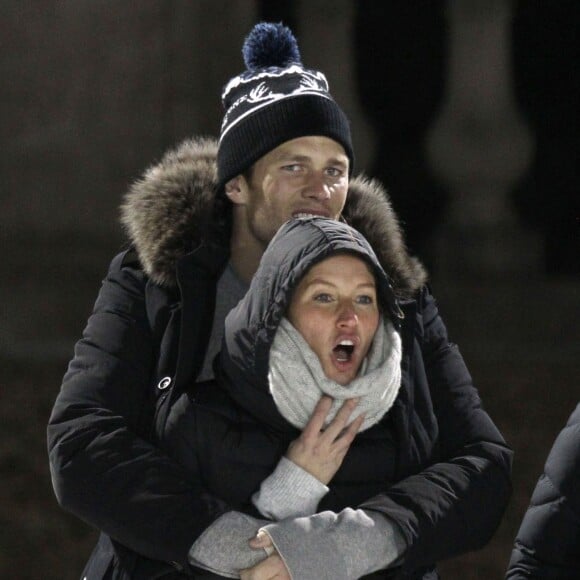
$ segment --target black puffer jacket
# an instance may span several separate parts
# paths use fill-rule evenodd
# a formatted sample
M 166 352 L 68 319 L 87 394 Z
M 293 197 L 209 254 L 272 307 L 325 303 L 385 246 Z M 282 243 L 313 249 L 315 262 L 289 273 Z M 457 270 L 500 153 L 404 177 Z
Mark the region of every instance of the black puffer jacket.
M 556 439 L 547 459 L 543 474 L 539 479 L 532 495 L 530 505 L 524 517 L 517 535 L 506 578 L 510 580 L 533 578 L 551 580 L 575 580 L 580 578 L 580 403 Z
M 123 207 L 123 219 L 133 246 L 113 260 L 56 401 L 47 429 L 53 487 L 61 506 L 104 532 L 84 574 L 89 578 L 170 578 L 192 574 L 187 561 L 188 550 L 205 527 L 231 507 L 214 496 L 200 493 L 200 482 L 192 481 L 188 470 L 158 448 L 152 424 L 162 433 L 169 404 L 194 381 L 202 366 L 213 317 L 216 283 L 228 258 L 228 228 L 222 223 L 216 191 L 215 141 L 188 141 L 152 168 L 131 188 Z M 388 420 L 400 450 L 396 463 L 398 482 L 369 504 L 399 521 L 409 547 L 403 570 L 412 570 L 484 544 L 496 528 L 509 495 L 510 451 L 484 411 L 457 348 L 451 344 L 428 289 L 422 267 L 406 253 L 397 222 L 381 186 L 360 178 L 352 181 L 343 217 L 366 236 L 391 280 L 405 317 L 402 332 L 405 354 L 403 365 L 404 386 Z M 436 457 L 439 462 L 425 469 Z

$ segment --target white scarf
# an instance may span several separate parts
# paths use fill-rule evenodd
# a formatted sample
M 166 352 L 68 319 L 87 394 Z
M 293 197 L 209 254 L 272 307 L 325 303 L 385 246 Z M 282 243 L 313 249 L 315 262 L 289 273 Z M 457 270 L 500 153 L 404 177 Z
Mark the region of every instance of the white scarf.
M 378 422 L 391 407 L 399 391 L 401 380 L 401 371 L 400 366 L 402 354 L 401 338 L 390 321 L 380 322 L 371 346 L 357 377 L 347 385 L 341 385 L 325 376 L 318 358 L 301 335 L 287 319 L 283 318 L 278 328 L 270 351 L 269 366 L 269 377 L 270 392 L 279 411 L 286 420 L 299 429 L 303 429 L 310 418 L 316 404 L 323 395 L 328 395 L 334 399 L 326 420 L 325 427 L 332 420 L 346 399 L 359 396 L 360 400 L 350 420 L 365 412 L 365 418 L 360 431 L 366 430 Z

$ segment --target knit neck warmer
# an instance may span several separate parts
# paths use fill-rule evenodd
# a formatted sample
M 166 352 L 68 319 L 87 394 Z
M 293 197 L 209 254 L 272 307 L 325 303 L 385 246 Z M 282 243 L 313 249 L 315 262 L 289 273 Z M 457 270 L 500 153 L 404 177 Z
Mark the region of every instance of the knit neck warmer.
M 401 338 L 390 321 L 380 322 L 371 346 L 357 377 L 347 385 L 341 385 L 325 376 L 318 358 L 301 335 L 287 319 L 283 318 L 276 332 L 270 352 L 269 365 L 269 377 L 270 392 L 279 411 L 284 418 L 295 427 L 303 429 L 312 415 L 315 406 L 323 394 L 332 397 L 333 403 L 326 420 L 325 427 L 330 423 L 346 399 L 360 397 L 359 403 L 353 413 L 352 419 L 364 412 L 366 417 L 359 431 L 364 431 L 377 423 L 391 407 L 399 391 L 401 380 L 401 371 L 400 367 L 402 352 Z

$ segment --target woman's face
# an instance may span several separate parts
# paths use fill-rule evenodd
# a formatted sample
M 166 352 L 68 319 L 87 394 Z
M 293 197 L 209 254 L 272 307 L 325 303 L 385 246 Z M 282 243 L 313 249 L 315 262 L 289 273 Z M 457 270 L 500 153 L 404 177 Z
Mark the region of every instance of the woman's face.
M 318 357 L 325 375 L 341 385 L 349 384 L 356 376 L 373 340 L 379 321 L 379 311 L 377 302 L 375 278 L 366 263 L 361 259 L 352 255 L 337 255 L 326 259 L 312 267 L 297 286 L 288 309 L 287 318 L 300 333 Z

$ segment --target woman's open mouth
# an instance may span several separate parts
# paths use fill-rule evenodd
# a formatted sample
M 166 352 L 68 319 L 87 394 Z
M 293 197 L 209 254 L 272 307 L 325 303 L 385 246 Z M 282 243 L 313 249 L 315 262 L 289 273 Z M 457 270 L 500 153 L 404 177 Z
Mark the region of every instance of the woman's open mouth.
M 340 363 L 347 363 L 351 361 L 355 348 L 354 341 L 347 339 L 342 339 L 339 343 L 333 350 L 335 360 Z
M 357 335 L 349 338 L 343 336 L 336 343 L 332 349 L 330 357 L 332 368 L 327 375 L 340 384 L 345 385 L 351 382 L 356 375 L 360 364 L 360 358 L 359 354 L 360 348 L 360 339 Z

